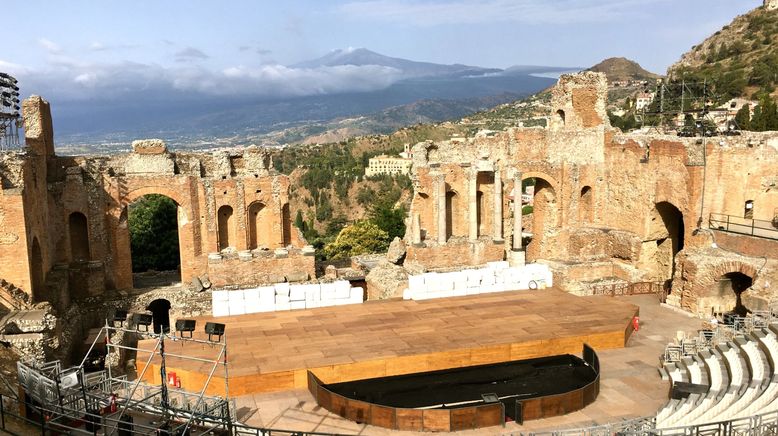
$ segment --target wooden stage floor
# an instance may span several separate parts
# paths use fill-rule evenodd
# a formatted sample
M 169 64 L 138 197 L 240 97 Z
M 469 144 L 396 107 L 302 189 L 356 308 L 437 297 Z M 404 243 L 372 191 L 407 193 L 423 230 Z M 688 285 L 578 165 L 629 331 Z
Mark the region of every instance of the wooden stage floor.
M 307 370 L 311 371 L 325 383 L 330 383 L 502 362 L 569 353 L 580 356 L 584 342 L 599 350 L 623 347 L 631 332 L 631 320 L 638 312 L 638 306 L 605 297 L 579 297 L 555 290 L 509 292 L 419 301 L 379 301 L 354 305 L 215 318 L 197 317 L 197 331 L 202 331 L 207 320 L 225 324 L 229 356 L 229 395 L 235 396 L 307 387 Z M 167 371 L 176 373 L 184 390 L 200 391 L 212 365 L 167 357 Z M 169 353 L 213 359 L 219 350 L 206 345 L 165 341 Z M 221 366 L 214 375 L 206 393 L 224 395 L 224 372 Z M 146 372 L 145 379 L 160 383 L 158 360 Z M 137 357 L 138 375 L 142 372 L 149 354 L 139 352 Z M 139 349 L 153 349 L 153 341 L 146 340 L 139 343 Z

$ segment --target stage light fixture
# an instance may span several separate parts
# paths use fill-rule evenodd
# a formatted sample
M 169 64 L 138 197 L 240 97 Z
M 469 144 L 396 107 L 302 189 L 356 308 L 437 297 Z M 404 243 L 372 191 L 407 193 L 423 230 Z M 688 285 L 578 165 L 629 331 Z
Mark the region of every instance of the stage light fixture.
M 205 326 L 205 333 L 208 334 L 208 340 L 211 341 L 213 336 L 218 336 L 217 342 L 222 340 L 221 339 L 224 334 L 225 329 L 225 325 L 219 323 L 207 322 Z
M 176 321 L 175 328 L 179 332 L 181 337 L 187 337 L 191 338 L 196 327 L 196 320 L 180 319 Z M 186 336 L 185 333 L 189 333 Z
M 482 399 L 485 403 L 495 403 L 499 401 L 499 396 L 495 393 L 486 393 L 481 395 Z
M 128 310 L 116 309 L 114 313 L 112 320 L 113 324 L 114 327 L 118 326 L 116 325 L 118 322 L 121 328 L 124 324 L 128 317 Z
M 143 313 L 137 313 L 133 315 L 133 322 L 137 331 L 141 331 L 141 327 L 144 327 L 143 331 L 148 332 L 149 330 L 149 326 L 153 323 L 153 319 L 152 315 Z

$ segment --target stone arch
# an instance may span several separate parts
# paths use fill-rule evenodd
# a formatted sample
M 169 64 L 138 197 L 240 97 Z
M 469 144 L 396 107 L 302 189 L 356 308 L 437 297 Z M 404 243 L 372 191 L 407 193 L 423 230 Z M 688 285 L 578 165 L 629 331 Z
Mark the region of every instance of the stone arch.
M 248 238 L 249 240 L 248 249 L 252 250 L 263 246 L 270 248 L 271 244 L 269 238 L 270 233 L 269 226 L 269 209 L 262 201 L 255 201 L 248 206 L 247 216 L 248 226 Z
M 759 276 L 755 266 L 738 261 L 727 261 L 713 267 L 700 276 L 696 285 L 697 291 L 697 309 L 699 313 L 709 314 L 715 312 L 722 312 L 734 311 L 743 316 L 751 309 L 757 309 L 750 306 L 749 302 L 744 301 L 744 295 Z
M 532 237 L 526 247 L 526 260 L 533 261 L 544 256 L 545 235 L 551 230 L 559 227 L 559 213 L 557 201 L 557 190 L 555 189 L 553 179 L 549 180 L 541 175 L 534 175 L 530 173 L 523 175 L 523 180 L 531 178 L 535 178 L 535 189 L 533 198 L 532 229 Z M 521 193 L 515 196 L 515 201 L 521 201 Z
M 235 224 L 236 218 L 234 217 L 233 208 L 228 205 L 223 205 L 218 209 L 217 214 L 218 240 L 218 248 L 220 251 L 230 247 L 234 247 L 235 242 L 234 238 L 235 232 Z
M 45 282 L 45 277 L 43 259 L 41 247 L 36 235 L 32 241 L 31 247 L 30 264 L 30 281 L 31 287 L 30 292 L 33 301 L 39 301 L 39 297 L 45 294 L 44 290 Z
M 70 242 L 70 260 L 74 262 L 91 260 L 89 236 L 88 223 L 87 217 L 82 212 L 72 212 L 68 218 L 68 231 Z
M 580 194 L 578 208 L 579 206 L 579 221 L 582 223 L 592 223 L 594 220 L 594 196 L 593 191 L 591 186 L 585 185 L 581 190 Z
M 188 223 L 185 212 L 176 199 L 170 197 L 163 193 L 146 190 L 137 190 L 126 197 L 128 201 L 119 216 L 117 230 L 117 240 L 126 240 L 126 248 L 122 247 L 118 249 L 123 255 L 125 252 L 131 281 L 133 287 L 161 286 L 176 283 L 185 279 L 183 275 L 182 267 L 185 258 L 192 257 L 193 253 L 182 249 L 187 236 L 183 226 Z M 154 231 L 133 236 L 131 223 L 135 218 L 133 210 L 135 204 L 150 196 L 163 197 L 171 202 L 175 207 L 175 215 L 168 220 L 155 222 L 154 226 L 150 229 Z M 142 273 L 152 270 L 166 273 L 147 277 Z M 160 243 L 149 244 L 148 238 L 158 239 Z M 167 214 L 160 216 L 167 218 Z M 148 250 L 143 252 L 137 250 Z
M 170 333 L 170 312 L 171 304 L 169 300 L 165 299 L 155 299 L 149 303 L 145 310 L 152 312 L 153 324 L 153 329 L 155 333 Z
M 522 181 L 529 179 L 542 179 L 551 186 L 556 193 L 561 192 L 560 185 L 556 178 L 545 172 L 541 171 L 522 171 Z

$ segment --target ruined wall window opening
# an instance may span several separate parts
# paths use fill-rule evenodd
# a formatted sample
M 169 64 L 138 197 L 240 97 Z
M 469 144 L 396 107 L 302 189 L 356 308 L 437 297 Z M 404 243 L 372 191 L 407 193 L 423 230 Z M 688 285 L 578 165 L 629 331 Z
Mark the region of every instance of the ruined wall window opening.
M 74 212 L 69 215 L 68 221 L 68 225 L 70 241 L 70 247 L 71 261 L 76 262 L 91 261 L 88 226 L 88 222 L 86 216 L 79 212 Z
M 556 113 L 557 121 L 559 121 L 562 126 L 564 126 L 566 122 L 566 116 L 565 111 L 560 109 L 561 110 L 557 110 Z
M 674 278 L 677 254 L 684 248 L 685 230 L 684 218 L 682 212 L 675 206 L 668 202 L 660 202 L 655 205 L 656 212 L 661 219 L 666 234 L 667 235 L 657 240 L 657 262 L 660 269 L 663 269 L 662 265 L 666 265 L 669 270 L 660 274 L 660 279 L 670 280 Z
M 754 202 L 753 200 L 749 200 L 745 202 L 744 211 L 744 218 L 747 219 L 753 219 L 754 215 Z
M 486 233 L 483 227 L 484 221 L 482 215 L 483 211 L 485 210 L 483 202 L 484 200 L 484 193 L 481 191 L 477 191 L 476 196 L 476 216 L 477 236 L 481 237 L 480 236 Z
M 592 223 L 594 220 L 594 204 L 592 188 L 589 186 L 584 186 L 581 191 L 580 195 L 579 204 L 579 218 L 580 222 L 585 223 Z
M 145 310 L 152 312 L 153 322 L 153 327 L 154 333 L 170 333 L 170 317 L 169 315 L 171 304 L 168 299 L 156 299 L 149 303 Z
M 234 226 L 233 207 L 226 205 L 219 207 L 217 214 L 218 216 L 218 246 L 220 251 L 232 247 L 231 242 L 235 233 Z
M 182 212 L 179 205 L 173 199 L 161 194 L 148 194 L 138 198 L 127 206 L 120 216 L 120 226 L 126 221 L 129 232 L 130 244 L 130 254 L 133 277 L 133 287 L 140 288 L 159 286 L 165 286 L 180 282 L 181 278 L 181 260 L 179 229 L 179 216 Z

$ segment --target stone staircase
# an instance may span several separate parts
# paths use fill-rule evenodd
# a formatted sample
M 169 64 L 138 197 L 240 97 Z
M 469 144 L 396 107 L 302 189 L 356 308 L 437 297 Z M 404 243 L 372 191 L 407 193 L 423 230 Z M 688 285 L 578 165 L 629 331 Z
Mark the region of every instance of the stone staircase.
M 31 305 L 29 301 L 29 295 L 19 288 L 3 279 L 0 279 L 0 304 L 12 311 L 17 310 L 27 310 L 31 308 Z

